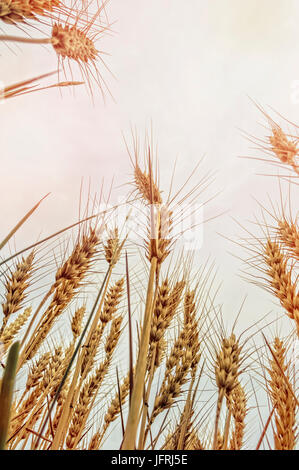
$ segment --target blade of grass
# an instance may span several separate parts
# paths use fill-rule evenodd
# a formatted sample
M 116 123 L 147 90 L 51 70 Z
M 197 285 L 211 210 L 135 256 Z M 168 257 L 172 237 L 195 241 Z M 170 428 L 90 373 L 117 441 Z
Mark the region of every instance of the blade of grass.
M 17 231 L 27 220 L 34 212 L 39 206 L 41 203 L 50 193 L 48 193 L 23 217 L 11 231 L 0 244 L 0 250 L 4 247 Z
M 7 436 L 10 420 L 11 408 L 14 386 L 15 381 L 16 369 L 18 358 L 20 344 L 16 341 L 10 348 L 6 364 L 5 369 L 4 375 L 2 380 L 0 398 L 0 450 L 5 450 L 6 446 Z

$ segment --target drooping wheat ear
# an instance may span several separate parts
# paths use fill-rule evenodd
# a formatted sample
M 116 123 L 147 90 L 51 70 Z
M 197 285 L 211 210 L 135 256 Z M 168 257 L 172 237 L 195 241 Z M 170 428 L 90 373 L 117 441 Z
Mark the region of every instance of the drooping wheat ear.
M 37 19 L 36 16 L 51 16 L 50 14 L 54 9 L 59 8 L 60 4 L 60 0 L 0 0 L 0 20 L 6 23 L 15 25 L 16 23 L 23 22 L 27 19 Z
M 122 316 L 117 316 L 112 322 L 109 334 L 107 337 L 105 344 L 105 351 L 106 355 L 104 360 L 100 365 L 92 376 L 84 384 L 79 396 L 78 403 L 75 409 L 66 440 L 67 449 L 74 449 L 79 441 L 88 416 L 91 410 L 97 392 L 101 386 L 109 368 L 112 358 L 113 353 L 120 337 L 121 332 Z
M 15 320 L 5 327 L 1 335 L 0 336 L 0 342 L 3 343 L 5 351 L 6 351 L 15 337 L 17 335 L 28 319 L 32 311 L 32 307 L 29 307 L 25 309 L 23 313 L 19 314 L 17 318 Z
M 88 234 L 84 234 L 81 239 L 77 242 L 73 251 L 65 263 L 57 270 L 55 282 L 46 296 L 45 300 L 54 292 L 52 300 L 45 312 L 41 321 L 37 326 L 26 347 L 22 358 L 23 362 L 27 359 L 32 358 L 46 337 L 55 321 L 59 317 L 71 300 L 81 285 L 84 277 L 92 265 L 94 255 L 95 255 L 99 241 L 99 237 L 96 230 L 90 227 Z
M 298 225 L 292 221 L 290 222 L 284 218 L 280 221 L 279 219 L 277 232 L 280 240 L 283 244 L 289 251 L 291 255 L 293 255 L 299 262 L 299 234 Z
M 74 340 L 75 339 L 80 336 L 82 329 L 82 323 L 84 315 L 86 311 L 86 307 L 84 306 L 75 311 L 75 313 L 72 319 L 71 326 Z
M 247 412 L 247 400 L 246 395 L 244 389 L 239 382 L 236 386 L 232 391 L 229 399 L 228 400 L 228 406 L 231 411 L 232 415 L 234 419 L 235 427 L 232 433 L 230 444 L 230 450 L 240 450 L 243 444 L 244 435 L 245 429 L 245 419 Z
M 269 362 L 271 366 L 267 369 L 270 376 L 269 385 L 269 391 L 272 403 L 275 409 L 275 420 L 276 428 L 274 432 L 275 450 L 292 450 L 295 448 L 296 440 L 296 403 L 291 384 L 289 373 L 289 366 L 286 362 L 286 350 L 281 340 L 277 336 L 274 341 L 274 350 L 276 361 L 272 356 Z
M 121 251 L 119 250 L 120 244 L 118 229 L 119 228 L 115 228 L 114 230 L 110 232 L 110 238 L 106 241 L 108 242 L 104 245 L 105 255 L 106 260 L 112 267 L 116 265 L 120 257 Z
M 223 401 L 225 395 L 229 399 L 232 391 L 237 386 L 238 382 L 239 368 L 241 359 L 240 355 L 241 349 L 233 332 L 229 338 L 223 338 L 220 347 L 220 351 L 216 354 L 215 367 L 215 376 L 218 389 L 218 398 L 217 402 L 215 423 L 214 438 L 214 443 L 213 448 L 216 449 L 219 429 L 218 431 L 219 420 Z
M 33 266 L 34 254 L 32 251 L 27 258 L 23 258 L 16 266 L 16 268 L 10 275 L 6 276 L 6 280 L 5 287 L 6 291 L 5 296 L 5 301 L 2 305 L 2 308 L 4 316 L 2 327 L 0 331 L 0 336 L 4 329 L 10 316 L 20 310 L 24 301 L 26 297 L 26 291 L 29 285 L 29 280 Z
M 271 290 L 278 299 L 289 317 L 294 320 L 297 328 L 297 333 L 299 336 L 299 296 L 297 290 L 297 279 L 293 283 L 292 276 L 292 271 L 287 269 L 287 260 L 284 255 L 279 244 L 269 239 L 264 248 L 264 259 L 267 265 L 267 273 L 269 277 Z
M 109 426 L 112 422 L 116 420 L 121 411 L 121 409 L 124 404 L 129 392 L 130 386 L 130 376 L 131 375 L 127 374 L 119 388 L 119 392 L 117 392 L 112 400 L 104 417 L 104 421 L 103 428 L 92 436 L 89 446 L 89 450 L 94 450 L 99 449 L 104 436 Z
M 291 140 L 278 125 L 274 125 L 276 126 L 272 126 L 272 134 L 269 138 L 270 145 L 273 153 L 281 162 L 286 164 L 292 167 L 299 176 L 298 153 L 297 140 Z

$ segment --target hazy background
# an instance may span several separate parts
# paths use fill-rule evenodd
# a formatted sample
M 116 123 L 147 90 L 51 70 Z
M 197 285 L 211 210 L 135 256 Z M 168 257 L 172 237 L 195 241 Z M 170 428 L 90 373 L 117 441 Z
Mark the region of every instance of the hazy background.
M 219 299 L 223 301 L 226 318 L 234 318 L 243 298 L 247 295 L 243 316 L 244 323 L 251 323 L 270 310 L 275 314 L 281 312 L 269 294 L 242 281 L 238 275 L 242 263 L 228 252 L 236 250 L 230 242 L 219 236 L 218 231 L 230 238 L 243 234 L 231 217 L 246 225 L 258 212 L 257 200 L 268 206 L 267 193 L 275 205 L 279 204 L 279 190 L 277 180 L 256 174 L 275 171 L 259 162 L 237 158 L 243 155 L 256 155 L 242 135 L 240 129 L 259 137 L 264 137 L 263 118 L 248 97 L 266 106 L 270 105 L 293 122 L 298 122 L 299 105 L 292 97 L 292 87 L 299 78 L 298 34 L 299 4 L 296 0 L 165 0 L 112 0 L 108 9 L 115 33 L 102 41 L 101 48 L 111 54 L 106 60 L 117 79 L 103 72 L 116 102 L 107 97 L 106 105 L 96 92 L 94 107 L 84 89 L 77 89 L 75 98 L 66 89 L 61 97 L 56 89 L 13 99 L 0 106 L 2 193 L 0 201 L 2 238 L 31 205 L 48 192 L 52 193 L 18 235 L 18 248 L 77 219 L 79 189 L 81 177 L 87 182 L 90 176 L 93 190 L 98 190 L 103 176 L 108 186 L 114 176 L 116 187 L 131 178 L 131 167 L 123 140 L 122 133 L 130 140 L 131 126 L 135 126 L 142 136 L 152 121 L 158 151 L 161 183 L 167 185 L 177 156 L 176 185 L 181 184 L 204 154 L 205 156 L 199 175 L 215 169 L 217 173 L 211 192 L 222 192 L 210 205 L 206 213 L 208 217 L 228 211 L 204 227 L 204 244 L 195 261 L 198 265 L 210 255 L 219 270 L 218 278 L 223 284 Z M 57 65 L 56 56 L 51 48 L 34 45 L 7 46 L 0 43 L 1 63 L 0 79 L 5 85 L 53 70 Z M 1 25 L 4 31 L 13 31 Z

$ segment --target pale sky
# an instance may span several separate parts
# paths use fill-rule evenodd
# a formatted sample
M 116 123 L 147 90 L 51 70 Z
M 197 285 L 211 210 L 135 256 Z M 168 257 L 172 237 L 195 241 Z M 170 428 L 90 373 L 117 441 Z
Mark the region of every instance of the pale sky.
M 0 105 L 1 162 L 2 166 L 1 233 L 2 238 L 22 215 L 47 192 L 52 193 L 18 235 L 18 249 L 28 244 L 42 233 L 46 235 L 77 219 L 80 178 L 90 179 L 95 191 L 104 177 L 108 187 L 113 176 L 116 186 L 129 180 L 131 169 L 122 134 L 130 141 L 131 126 L 136 127 L 141 136 L 153 123 L 154 135 L 158 148 L 160 174 L 166 193 L 176 157 L 176 185 L 181 184 L 205 154 L 199 174 L 214 170 L 218 172 L 210 192 L 222 191 L 205 212 L 208 217 L 229 211 L 204 227 L 204 244 L 198 255 L 198 264 L 209 256 L 215 260 L 223 286 L 220 295 L 228 319 L 237 312 L 243 299 L 247 295 L 244 311 L 246 325 L 273 309 L 273 315 L 281 312 L 270 296 L 262 290 L 247 284 L 239 278 L 240 262 L 229 253 L 235 249 L 230 242 L 219 236 L 218 231 L 230 238 L 240 235 L 240 230 L 232 221 L 231 216 L 245 225 L 259 213 L 256 199 L 268 206 L 267 193 L 272 201 L 279 203 L 279 191 L 277 179 L 256 175 L 269 172 L 269 167 L 259 162 L 237 158 L 246 155 L 256 155 L 242 135 L 241 130 L 259 137 L 264 137 L 263 118 L 249 98 L 265 106 L 271 106 L 291 121 L 298 122 L 299 104 L 292 99 L 292 85 L 299 80 L 298 33 L 299 5 L 297 0 L 149 0 L 111 0 L 108 10 L 111 21 L 115 21 L 114 34 L 104 39 L 100 47 L 111 55 L 106 60 L 116 78 L 104 73 L 116 103 L 108 97 L 105 105 L 98 92 L 93 106 L 85 90 L 77 88 L 75 98 L 64 89 L 62 98 L 56 89 L 12 99 Z M 54 70 L 57 65 L 56 56 L 50 47 L 24 44 L 10 47 L 0 43 L 1 80 L 5 85 Z M 9 27 L 1 25 L 3 31 L 13 33 Z M 294 187 L 294 200 L 299 196 Z M 42 34 L 31 32 L 38 37 Z

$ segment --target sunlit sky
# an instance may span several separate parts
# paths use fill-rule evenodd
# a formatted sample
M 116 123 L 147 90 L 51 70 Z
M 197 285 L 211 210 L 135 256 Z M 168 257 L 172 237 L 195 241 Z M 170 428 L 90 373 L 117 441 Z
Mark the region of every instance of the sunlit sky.
M 279 204 L 279 187 L 276 179 L 257 174 L 276 172 L 258 161 L 237 158 L 246 155 L 256 155 L 242 134 L 242 130 L 259 137 L 264 137 L 263 118 L 250 98 L 266 107 L 270 106 L 292 121 L 298 122 L 299 104 L 292 99 L 292 87 L 299 78 L 298 33 L 299 3 L 294 0 L 150 0 L 111 0 L 107 11 L 113 24 L 113 33 L 102 40 L 101 49 L 110 54 L 105 59 L 115 77 L 102 70 L 116 102 L 108 96 L 105 104 L 96 90 L 94 106 L 83 87 L 77 88 L 75 97 L 65 89 L 62 95 L 54 89 L 9 100 L 0 107 L 1 162 L 2 167 L 1 230 L 2 237 L 33 204 L 47 193 L 52 193 L 17 236 L 18 248 L 77 219 L 80 181 L 91 179 L 92 191 L 99 190 L 103 177 L 108 187 L 114 176 L 115 191 L 133 175 L 122 134 L 130 141 L 131 128 L 135 126 L 141 137 L 152 124 L 154 139 L 157 143 L 161 184 L 167 190 L 176 158 L 175 183 L 179 187 L 204 155 L 199 175 L 214 169 L 217 173 L 210 192 L 219 193 L 206 210 L 207 218 L 226 212 L 204 226 L 204 243 L 195 262 L 199 264 L 209 256 L 215 260 L 222 289 L 219 295 L 228 319 L 237 312 L 246 294 L 244 317 L 251 322 L 272 309 L 274 314 L 280 310 L 270 295 L 240 279 L 241 262 L 230 254 L 236 249 L 220 233 L 229 238 L 240 235 L 240 228 L 232 221 L 232 217 L 246 226 L 258 213 L 257 200 L 269 207 L 268 195 L 274 203 Z M 1 64 L 0 80 L 6 85 L 54 70 L 57 66 L 56 54 L 47 46 L 23 44 L 16 46 L 0 44 Z M 1 25 L 2 31 L 15 32 L 12 28 Z M 32 31 L 38 38 L 42 33 Z
M 102 40 L 101 48 L 111 55 L 104 58 L 116 78 L 102 70 L 116 102 L 107 96 L 105 105 L 96 90 L 94 106 L 85 90 L 77 88 L 75 98 L 65 89 L 62 95 L 55 89 L 13 99 L 0 106 L 1 156 L 3 170 L 1 207 L 2 219 L 1 231 L 4 235 L 25 211 L 46 193 L 52 193 L 18 236 L 19 246 L 77 219 L 80 181 L 90 177 L 93 191 L 99 190 L 103 177 L 108 188 L 114 176 L 115 196 L 119 185 L 131 178 L 131 167 L 122 135 L 130 142 L 131 128 L 135 126 L 141 137 L 152 124 L 154 139 L 157 143 L 161 184 L 167 191 L 174 164 L 177 158 L 175 178 L 178 188 L 204 155 L 199 174 L 218 171 L 212 192 L 221 194 L 208 206 L 207 218 L 228 211 L 228 213 L 205 226 L 203 251 L 213 257 L 225 275 L 225 290 L 239 292 L 233 299 L 238 303 L 249 287 L 238 280 L 239 263 L 228 252 L 233 247 L 215 232 L 220 232 L 229 237 L 239 233 L 231 217 L 243 223 L 258 213 L 255 199 L 265 203 L 267 193 L 278 202 L 278 184 L 274 178 L 257 176 L 257 173 L 269 173 L 269 168 L 256 161 L 240 159 L 239 155 L 257 155 L 249 149 L 251 144 L 240 134 L 242 130 L 259 137 L 264 135 L 263 118 L 249 98 L 265 106 L 271 106 L 289 119 L 296 122 L 299 106 L 292 98 L 292 86 L 299 78 L 299 66 L 297 51 L 299 6 L 296 1 L 269 0 L 242 2 L 235 0 L 190 0 L 184 3 L 177 0 L 153 0 L 149 2 L 112 0 L 108 9 L 110 20 L 114 22 L 112 35 Z M 5 85 L 54 70 L 57 65 L 56 54 L 46 46 L 23 44 L 16 46 L 1 44 L 1 79 Z M 12 28 L 2 26 L 3 30 L 11 33 Z M 265 297 L 254 288 L 254 295 Z M 248 305 L 256 300 L 248 298 Z M 257 314 L 249 308 L 249 315 Z

